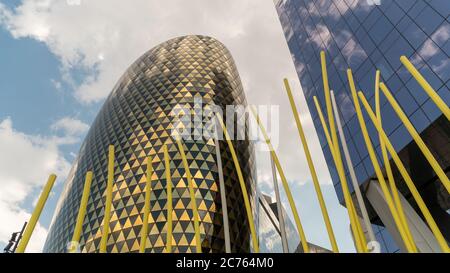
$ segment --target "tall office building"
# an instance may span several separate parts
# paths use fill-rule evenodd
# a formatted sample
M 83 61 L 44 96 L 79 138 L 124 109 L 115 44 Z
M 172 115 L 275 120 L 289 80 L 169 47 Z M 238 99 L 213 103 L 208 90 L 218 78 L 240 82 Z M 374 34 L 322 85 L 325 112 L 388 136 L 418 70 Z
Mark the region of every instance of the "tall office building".
M 441 166 L 448 175 L 450 166 L 450 126 L 448 121 L 401 63 L 399 59 L 402 54 L 408 57 L 447 104 L 450 104 L 450 1 L 440 0 L 411 0 L 405 1 L 369 0 L 274 0 L 281 23 L 325 157 L 339 200 L 343 203 L 342 189 L 312 97 L 317 96 L 321 105 L 325 107 L 319 52 L 323 49 L 326 53 L 330 87 L 334 90 L 347 141 L 357 178 L 365 196 L 374 230 L 384 252 L 396 252 L 404 248 L 385 204 L 371 164 L 356 115 L 346 76 L 346 68 L 352 68 L 358 89 L 364 92 L 370 103 L 374 106 L 375 69 L 380 69 L 383 82 L 387 85 Z M 409 172 L 444 236 L 450 241 L 450 196 L 385 98 L 381 95 L 381 110 L 384 129 Z M 395 179 L 402 196 L 403 207 L 413 228 L 412 233 L 418 236 L 420 243 L 419 248 L 423 251 L 440 251 L 419 214 L 417 206 L 398 171 L 394 168 Z M 371 139 L 377 150 L 378 161 L 382 162 L 377 132 L 366 115 L 365 117 Z M 351 181 L 347 171 L 347 181 Z
M 185 36 L 172 39 L 157 46 L 146 53 L 131 65 L 115 86 L 94 122 L 72 167 L 54 215 L 44 250 L 48 252 L 64 252 L 72 236 L 80 202 L 86 172 L 92 170 L 94 174 L 80 241 L 80 251 L 85 252 L 98 252 L 104 216 L 105 192 L 107 181 L 108 147 L 111 143 L 115 148 L 115 167 L 110 232 L 107 242 L 107 252 L 135 252 L 139 250 L 140 232 L 143 224 L 148 224 L 147 252 L 163 252 L 166 244 L 167 216 L 166 179 L 162 144 L 167 144 L 171 160 L 170 169 L 173 186 L 173 227 L 172 252 L 195 252 L 195 235 L 189 190 L 181 157 L 176 144 L 171 136 L 171 130 L 180 122 L 174 110 L 182 107 L 193 110 L 185 113 L 205 127 L 211 123 L 213 104 L 224 109 L 226 105 L 246 105 L 243 88 L 233 60 L 228 50 L 218 40 L 203 36 Z M 215 140 L 202 137 L 198 127 L 192 129 L 191 133 L 201 137 L 184 140 L 186 156 L 194 180 L 200 223 L 201 242 L 203 252 L 225 252 L 224 231 Z M 242 193 L 228 145 L 221 140 L 219 150 L 222 163 L 229 222 L 231 252 L 250 252 L 250 233 Z M 254 150 L 251 142 L 235 140 L 234 144 L 253 208 L 255 204 Z M 152 180 L 149 223 L 143 223 L 146 156 L 151 156 L 154 172 Z M 202 100 L 201 108 L 195 103 L 195 97 Z

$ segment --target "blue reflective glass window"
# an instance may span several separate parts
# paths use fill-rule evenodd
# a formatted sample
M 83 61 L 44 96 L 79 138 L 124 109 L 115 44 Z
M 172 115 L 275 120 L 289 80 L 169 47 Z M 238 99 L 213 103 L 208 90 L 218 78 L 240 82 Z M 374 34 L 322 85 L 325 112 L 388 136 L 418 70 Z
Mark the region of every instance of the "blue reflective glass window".
M 439 89 L 442 85 L 443 84 L 442 80 L 438 77 L 436 75 L 433 70 L 427 65 L 425 65 L 418 69 L 419 71 L 422 75 L 434 89 Z
M 428 119 L 433 121 L 440 116 L 441 116 L 442 113 L 436 105 L 431 99 L 428 99 L 421 107 L 421 108 L 424 112 L 426 115 Z
M 390 31 L 392 30 L 393 26 L 385 16 L 382 16 L 370 30 L 369 33 L 377 45 L 381 43 L 385 38 Z
M 375 67 L 380 70 L 384 78 L 388 78 L 392 76 L 390 75 L 393 75 L 394 71 L 391 66 L 381 52 L 377 51 L 379 50 L 377 48 L 372 54 L 371 60 L 375 63 Z
M 422 29 L 426 34 L 431 35 L 441 23 L 444 19 L 435 11 L 430 6 L 426 6 L 422 11 L 416 18 L 416 22 Z
M 352 136 L 354 142 L 357 150 L 359 154 L 362 159 L 366 157 L 368 154 L 365 144 L 364 139 L 361 132 L 360 128 L 358 126 L 358 130 L 356 131 L 352 131 L 354 132 Z M 359 124 L 357 125 L 359 126 Z
M 368 156 L 364 158 L 363 161 L 364 169 L 365 167 L 366 171 L 369 175 L 369 177 L 373 175 L 374 175 L 374 170 L 372 162 L 369 156 Z M 366 148 L 366 146 L 363 147 Z
M 370 37 L 367 33 L 367 32 L 364 28 L 360 28 L 355 34 L 356 37 L 358 41 L 367 54 L 370 55 L 373 51 L 375 49 L 375 45 Z
M 348 12 L 345 17 L 344 17 L 347 22 L 347 23 L 352 31 L 352 32 L 356 32 L 361 25 L 357 18 L 352 14 L 353 13 Z
M 430 0 L 428 1 L 427 1 L 430 6 L 434 8 L 434 10 L 441 14 L 444 18 L 448 17 L 450 14 L 450 1 L 446 0 Z
M 450 81 L 448 81 L 446 86 L 441 87 L 437 92 L 438 92 L 438 94 L 447 105 L 450 105 Z
M 367 179 L 368 175 L 364 167 L 362 162 L 358 162 L 359 164 L 354 168 L 357 180 L 359 184 L 363 184 Z
M 424 10 L 427 6 L 423 0 L 420 0 L 415 2 L 414 6 L 413 6 L 409 9 L 407 13 L 410 17 L 414 19 L 418 16 L 419 16 L 423 9 Z M 398 1 L 399 3 L 403 1 Z
M 402 125 L 401 124 L 389 137 L 389 138 L 393 146 L 396 151 L 399 151 L 405 147 L 412 139 L 409 133 L 406 128 Z
M 390 254 L 391 253 L 395 252 L 399 250 L 399 248 L 392 237 L 387 230 L 388 229 L 384 229 L 381 233 L 383 237 L 384 242 L 386 245 L 387 250 Z
M 413 22 L 407 18 L 411 22 L 410 23 L 402 32 L 403 35 L 414 48 L 417 49 L 420 47 L 427 38 L 426 34 Z
M 443 53 L 443 51 L 439 49 L 435 53 L 429 60 L 428 62 L 427 62 L 438 77 L 444 82 L 448 81 L 450 78 L 450 60 L 447 56 L 447 55 Z
M 390 104 L 386 104 L 381 107 L 381 111 L 383 119 L 383 128 L 388 136 L 400 125 L 400 121 L 397 116 Z
M 400 57 L 403 55 L 408 56 L 408 57 L 413 54 L 414 50 L 406 41 L 405 39 L 401 38 L 400 38 L 393 44 L 390 47 L 386 52 L 385 54 L 387 59 L 391 65 L 391 67 L 395 70 L 396 70 L 402 65 L 400 61 Z
M 395 1 L 397 5 L 398 5 L 406 12 L 410 10 L 414 4 L 415 4 L 416 0 L 403 0 L 401 1 Z
M 341 204 L 342 202 L 343 204 L 344 200 L 341 184 L 339 183 L 335 184 L 334 185 L 335 191 L 338 199 Z
M 387 18 L 395 25 L 400 21 L 405 14 L 401 8 L 395 3 L 397 1 L 393 1 L 389 2 L 391 3 L 384 13 Z
M 414 112 L 416 111 L 419 106 L 406 88 L 407 87 L 402 87 L 398 92 L 394 94 L 396 100 L 406 114 L 408 116 L 409 116 Z
M 374 24 L 379 20 L 382 15 L 380 10 L 378 9 L 372 9 L 370 13 L 365 19 L 362 24 L 364 28 L 368 30 L 371 29 Z
M 424 112 L 420 109 L 419 109 L 411 115 L 409 119 L 415 128 L 419 133 L 421 132 L 425 129 L 430 125 L 430 120 L 425 116 Z

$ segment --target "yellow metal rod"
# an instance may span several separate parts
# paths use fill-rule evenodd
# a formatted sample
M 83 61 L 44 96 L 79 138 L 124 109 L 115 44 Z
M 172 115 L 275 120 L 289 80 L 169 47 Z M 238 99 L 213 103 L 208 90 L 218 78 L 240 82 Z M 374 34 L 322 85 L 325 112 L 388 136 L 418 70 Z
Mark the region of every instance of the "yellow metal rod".
M 112 193 L 114 180 L 114 162 L 115 158 L 114 153 L 114 146 L 110 144 L 109 148 L 108 159 L 108 172 L 107 181 L 106 196 L 106 200 L 104 216 L 103 229 L 100 244 L 100 253 L 106 253 L 106 250 L 109 233 L 109 226 L 111 214 L 112 197 Z
M 323 83 L 327 113 L 330 129 L 331 135 L 331 139 L 337 154 L 340 158 L 340 151 L 339 146 L 335 124 L 334 117 L 332 109 L 332 105 L 331 101 L 329 84 L 326 63 L 325 51 L 321 51 L 320 55 L 321 59 L 321 63 L 322 75 Z
M 358 92 L 358 95 L 369 116 L 377 130 L 381 135 L 388 150 L 392 157 L 392 158 L 416 202 L 431 230 L 435 236 L 443 252 L 450 252 L 449 248 L 444 237 L 440 231 L 438 227 L 415 185 L 408 173 L 397 153 L 392 145 L 383 129 L 380 127 L 376 117 L 374 113 L 362 92 Z
M 330 128 L 331 139 L 331 143 L 334 150 L 336 154 L 337 164 L 337 168 L 344 170 L 344 166 L 342 162 L 342 158 L 339 145 L 333 112 L 332 104 L 327 71 L 325 51 L 321 51 L 320 55 L 321 61 L 321 65 L 323 85 L 324 91 L 327 114 Z M 359 238 L 364 237 L 364 240 L 360 242 L 362 243 L 365 241 L 365 236 L 361 233 L 362 231 L 360 221 L 355 218 L 354 224 L 356 225 L 356 230 L 359 231 Z M 351 207 L 354 207 L 348 187 L 346 179 L 345 178 L 345 183 L 341 183 L 342 185 L 343 191 L 348 192 L 349 199 L 352 205 Z M 367 250 L 366 243 L 363 247 L 364 253 Z M 354 211 L 354 215 L 357 216 L 356 211 Z
M 166 252 L 171 254 L 172 250 L 172 197 L 172 184 L 170 166 L 170 160 L 168 152 L 168 149 L 166 144 L 164 144 L 163 149 L 164 153 L 165 167 L 166 180 L 167 186 L 166 185 L 167 193 L 167 223 L 166 244 Z
M 414 239 L 410 231 L 399 195 L 395 182 L 394 178 L 390 164 L 388 155 L 387 150 L 382 137 L 379 133 L 379 138 L 380 146 L 382 153 L 383 160 L 386 172 L 390 186 L 395 206 L 398 212 L 400 219 L 405 230 L 407 236 L 411 244 L 414 244 Z M 376 71 L 375 90 L 375 95 L 376 113 L 379 125 L 382 129 L 381 105 L 380 104 L 380 71 L 378 70 Z
M 251 208 L 245 183 L 242 172 L 240 166 L 233 144 L 227 131 L 227 129 L 219 113 L 217 113 L 216 116 L 219 123 L 224 133 L 225 138 L 227 142 L 237 172 L 238 178 L 243 196 L 245 206 L 250 228 L 254 250 L 257 253 L 259 253 L 259 245 L 258 241 Z
M 345 173 L 342 167 L 342 160 L 340 165 L 334 147 L 334 145 L 331 139 L 321 108 L 316 96 L 313 97 L 313 98 L 322 126 L 334 162 L 338 173 L 339 178 L 341 182 L 344 199 L 350 221 L 350 225 L 355 243 L 357 252 L 365 252 L 367 248 L 361 240 L 361 237 L 359 233 L 359 229 L 357 225 L 357 220 L 355 217 L 356 213 L 354 212 L 354 208 L 353 204 L 348 188 L 347 182 L 345 177 Z
M 432 100 L 442 112 L 446 117 L 449 121 L 450 119 L 450 110 L 446 103 L 445 103 L 437 93 L 420 73 L 414 66 L 407 58 L 406 56 L 401 56 L 400 60 L 403 64 L 416 80 Z
M 56 175 L 52 173 L 49 177 L 47 182 L 39 198 L 35 208 L 26 227 L 21 240 L 20 241 L 15 252 L 18 253 L 24 253 L 40 216 L 43 209 L 56 179 Z
M 384 83 L 379 83 L 382 91 L 404 125 L 420 149 L 439 178 L 441 182 L 450 194 L 450 183 L 449 179 L 446 174 L 439 165 L 439 164 L 430 151 L 410 121 L 388 89 Z
M 185 169 L 190 196 L 193 214 L 194 222 L 195 237 L 196 245 L 196 253 L 201 253 L 202 251 L 200 234 L 199 217 L 196 201 L 194 189 L 194 181 L 191 174 L 189 167 L 189 166 L 185 153 L 183 145 L 180 140 L 179 138 L 176 138 L 177 145 L 181 155 L 183 164 Z
M 92 171 L 88 171 L 86 174 L 84 187 L 81 200 L 77 218 L 75 227 L 71 242 L 72 244 L 71 248 L 68 252 L 72 253 L 77 251 L 76 247 L 78 246 L 82 230 L 82 228 L 86 212 L 86 209 L 89 197 L 91 185 L 92 178 L 93 174 Z
M 355 108 L 362 133 L 369 155 L 371 161 L 375 171 L 376 175 L 381 187 L 390 211 L 394 219 L 394 221 L 400 233 L 402 239 L 408 252 L 417 252 L 417 249 L 414 243 L 410 242 L 408 237 L 406 234 L 405 228 L 402 223 L 398 214 L 397 210 L 394 205 L 392 197 L 386 183 L 380 167 L 373 147 L 366 126 L 362 113 L 359 102 L 354 82 L 352 73 L 350 69 L 348 69 L 347 72 L 348 79 L 353 99 Z
M 320 206 L 322 214 L 326 227 L 333 252 L 338 253 L 339 251 L 331 223 L 326 206 L 320 186 L 314 165 L 303 129 L 302 125 L 300 120 L 298 111 L 294 101 L 289 83 L 287 79 L 284 79 L 284 83 L 285 87 L 290 103 L 301 141 L 310 171 L 314 186 Z
M 146 245 L 148 234 L 148 221 L 150 210 L 150 202 L 152 186 L 151 184 L 152 180 L 151 181 L 153 171 L 152 166 L 152 160 L 151 155 L 147 157 L 146 175 L 145 196 L 144 210 L 143 215 L 143 221 L 142 225 L 140 243 L 140 247 L 139 252 L 141 253 L 145 253 Z
M 307 241 L 301 221 L 293 198 L 291 193 L 290 188 L 281 165 L 269 138 L 264 127 L 261 122 L 259 117 L 255 109 L 251 107 L 252 114 L 253 114 L 262 133 L 265 139 L 265 141 L 269 148 L 271 155 L 279 174 L 291 208 L 297 228 L 303 249 L 305 253 L 309 253 L 309 247 Z

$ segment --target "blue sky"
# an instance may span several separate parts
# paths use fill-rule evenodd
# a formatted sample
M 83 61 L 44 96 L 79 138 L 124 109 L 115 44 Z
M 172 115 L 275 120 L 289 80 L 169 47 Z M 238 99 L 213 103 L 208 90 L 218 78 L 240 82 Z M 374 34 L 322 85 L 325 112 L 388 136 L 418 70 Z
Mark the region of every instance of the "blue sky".
M 280 104 L 280 144 L 277 150 L 289 180 L 309 241 L 329 248 L 328 240 L 315 194 L 288 104 L 282 89 L 282 78 L 287 77 L 291 80 L 311 149 L 328 206 L 339 244 L 343 251 L 353 251 L 346 212 L 338 203 L 292 62 L 272 1 L 231 1 L 227 3 L 219 2 L 191 1 L 189 6 L 183 1 L 168 1 L 164 5 L 159 1 L 136 0 L 132 8 L 123 1 L 100 0 L 78 1 L 28 0 L 16 1 L 0 0 L 0 163 L 4 162 L 5 167 L 0 167 L 0 219 L 8 224 L 0 227 L 0 246 L 4 245 L 11 233 L 20 229 L 22 223 L 27 219 L 47 177 L 52 172 L 57 172 L 59 179 L 41 217 L 39 225 L 30 244 L 30 251 L 40 251 L 65 177 L 87 131 L 106 97 L 124 70 L 139 56 L 152 47 L 172 37 L 187 34 L 204 34 L 216 37 L 229 48 L 235 60 L 250 104 Z M 258 156 L 258 178 L 261 189 L 265 192 L 272 192 L 268 154 L 260 152 Z M 181 16 L 189 9 L 193 17 Z

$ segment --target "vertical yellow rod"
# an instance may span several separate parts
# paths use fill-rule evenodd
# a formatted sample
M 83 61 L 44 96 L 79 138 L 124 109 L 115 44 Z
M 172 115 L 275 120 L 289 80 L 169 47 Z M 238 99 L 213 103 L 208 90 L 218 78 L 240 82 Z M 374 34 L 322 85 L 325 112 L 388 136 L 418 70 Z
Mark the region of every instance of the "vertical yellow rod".
M 407 58 L 406 56 L 401 56 L 400 60 L 403 64 L 416 80 L 428 95 L 442 112 L 446 117 L 449 121 L 450 119 L 450 110 L 446 103 L 445 103 L 437 93 L 431 86 L 414 66 Z
M 111 214 L 112 197 L 112 193 L 114 180 L 114 162 L 115 158 L 114 153 L 114 146 L 110 144 L 109 148 L 108 159 L 108 172 L 107 181 L 106 196 L 106 200 L 104 216 L 103 228 L 100 245 L 100 253 L 106 253 L 106 250 L 109 233 L 109 226 Z
M 338 253 L 339 251 L 331 223 L 326 206 L 320 186 L 312 158 L 310 152 L 306 138 L 304 134 L 303 128 L 300 120 L 298 111 L 294 101 L 289 83 L 287 79 L 284 79 L 284 83 L 285 87 L 290 103 L 301 141 L 308 165 L 319 202 L 322 214 L 326 227 L 333 252 Z
M 395 206 L 397 210 L 401 221 L 404 227 L 407 236 L 411 244 L 414 244 L 414 240 L 409 228 L 400 199 L 390 164 L 388 155 L 387 150 L 382 137 L 379 133 L 379 138 L 380 146 L 382 153 L 383 160 L 391 190 L 394 201 Z M 382 128 L 381 106 L 380 103 L 380 93 L 379 89 L 380 81 L 380 72 L 378 69 L 376 72 L 375 91 L 375 95 L 376 113 L 378 120 L 378 125 Z
M 194 221 L 195 238 L 196 244 L 196 253 L 200 253 L 202 252 L 201 243 L 200 233 L 199 218 L 198 210 L 195 196 L 194 187 L 194 181 L 191 174 L 188 163 L 183 146 L 179 138 L 176 138 L 177 145 L 181 155 L 183 164 L 185 169 L 189 190 Z
M 78 245 L 80 238 L 83 224 L 86 212 L 87 205 L 89 197 L 91 185 L 92 178 L 93 174 L 92 171 L 88 171 L 86 174 L 84 187 L 81 200 L 77 218 L 75 227 L 71 242 L 72 244 L 76 244 L 77 245 L 72 245 L 72 248 L 68 251 L 71 253 L 76 252 L 76 248 Z
M 435 236 L 443 252 L 450 252 L 449 248 L 444 237 L 440 231 L 437 225 L 427 207 L 421 196 L 398 155 L 395 150 L 384 131 L 380 126 L 374 113 L 362 92 L 358 92 L 358 95 L 369 116 L 377 130 L 381 135 L 388 150 L 392 157 L 392 158 L 409 189 L 412 195 L 423 215 L 431 230 Z
M 382 91 L 395 111 L 418 146 L 426 158 L 444 186 L 450 194 L 450 183 L 449 179 L 446 174 L 439 165 L 439 164 L 434 157 L 416 130 L 392 95 L 384 83 L 379 83 Z
M 402 239 L 408 252 L 418 252 L 415 244 L 410 242 L 406 234 L 405 229 L 401 222 L 396 209 L 394 205 L 393 200 L 386 183 L 380 167 L 373 147 L 370 138 L 368 134 L 366 125 L 361 110 L 358 97 L 356 91 L 352 73 L 350 69 L 348 69 L 347 72 L 348 79 L 352 95 L 357 116 L 361 129 L 368 153 L 375 171 L 376 175 L 381 187 L 390 211 L 394 219 L 394 221 L 400 233 Z
M 219 122 L 224 133 L 225 138 L 227 142 L 237 172 L 238 178 L 243 196 L 245 206 L 251 233 L 253 246 L 256 253 L 259 253 L 259 245 L 258 241 L 251 208 L 245 183 L 236 152 L 232 143 L 226 127 L 218 112 L 216 115 Z
M 321 66 L 323 83 L 327 113 L 330 128 L 331 138 L 331 143 L 336 155 L 336 164 L 338 169 L 344 170 L 337 134 L 334 118 L 331 100 L 329 84 L 326 63 L 325 52 L 321 51 L 320 55 L 321 59 Z M 343 176 L 344 180 L 340 179 L 341 181 L 342 188 L 344 192 L 344 200 L 346 195 L 348 192 L 348 198 L 351 209 L 354 212 L 352 213 L 355 217 L 357 216 L 356 211 L 353 204 L 345 176 L 345 171 Z M 358 237 L 361 238 L 361 244 L 365 241 L 365 237 L 362 232 L 362 228 L 359 220 L 356 217 L 353 222 L 356 226 L 355 227 L 355 231 L 357 231 Z M 362 246 L 365 253 L 367 249 L 366 244 Z
M 279 174 L 289 202 L 294 218 L 304 252 L 305 253 L 309 253 L 309 247 L 299 215 L 288 183 L 281 165 L 269 138 L 265 129 L 261 122 L 259 117 L 255 109 L 251 107 L 252 112 L 263 135 L 265 139 L 265 141 L 268 146 L 273 160 L 277 168 Z
M 41 213 L 51 191 L 56 179 L 56 175 L 52 174 L 49 177 L 47 182 L 39 198 L 35 208 L 32 214 L 23 234 L 22 238 L 17 246 L 16 253 L 24 253 L 31 237 L 35 227 L 39 219 Z
M 149 155 L 147 158 L 146 175 L 145 196 L 144 210 L 143 215 L 143 221 L 142 225 L 140 243 L 140 247 L 139 252 L 141 253 L 145 253 L 146 245 L 148 234 L 148 221 L 150 210 L 151 187 L 151 185 L 152 179 L 151 181 L 153 169 L 152 168 L 152 159 Z
M 167 196 L 167 223 L 166 244 L 166 252 L 171 254 L 172 250 L 172 184 L 170 168 L 170 160 L 168 152 L 168 149 L 166 144 L 164 144 L 163 149 L 164 153 L 165 167 L 166 180 L 167 186 L 166 184 Z
M 361 240 L 361 237 L 358 229 L 353 204 L 348 188 L 345 176 L 345 173 L 342 167 L 342 161 L 339 165 L 339 161 L 334 149 L 334 146 L 330 135 L 320 106 L 316 96 L 313 97 L 315 103 L 316 109 L 318 113 L 326 138 L 326 139 L 336 167 L 340 181 L 341 181 L 344 198 L 350 222 L 350 225 L 355 243 L 357 252 L 365 252 L 366 247 Z

